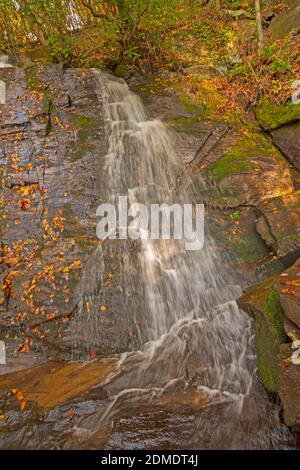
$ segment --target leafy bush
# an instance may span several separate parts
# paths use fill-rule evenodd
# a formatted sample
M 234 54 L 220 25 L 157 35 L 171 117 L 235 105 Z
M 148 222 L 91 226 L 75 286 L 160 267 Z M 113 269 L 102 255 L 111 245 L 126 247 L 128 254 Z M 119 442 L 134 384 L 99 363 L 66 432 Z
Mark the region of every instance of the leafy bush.
M 49 47 L 49 54 L 51 58 L 52 58 L 54 62 L 61 62 L 66 64 L 70 63 L 73 57 L 74 48 L 73 39 L 69 36 L 61 37 L 58 33 L 54 33 L 48 37 L 46 41 Z
M 262 51 L 262 56 L 265 58 L 270 58 L 274 56 L 279 49 L 278 45 L 275 43 L 273 43 L 273 44 L 265 46 Z
M 288 60 L 283 58 L 277 58 L 270 64 L 270 68 L 273 73 L 283 73 L 287 72 L 291 70 L 291 66 Z

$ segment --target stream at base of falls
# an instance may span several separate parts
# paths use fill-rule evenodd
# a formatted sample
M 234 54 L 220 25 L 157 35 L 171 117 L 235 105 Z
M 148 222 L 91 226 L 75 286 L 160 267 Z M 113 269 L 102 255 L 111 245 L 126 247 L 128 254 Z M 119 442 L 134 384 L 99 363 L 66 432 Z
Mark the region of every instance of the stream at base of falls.
M 118 290 L 122 299 L 123 316 L 130 311 L 134 318 L 141 348 L 124 354 L 119 359 L 118 370 L 104 387 L 109 399 L 98 406 L 94 412 L 82 418 L 66 439 L 64 447 L 72 447 L 71 434 L 76 435 L 76 446 L 80 448 L 101 448 L 106 429 L 114 429 L 112 437 L 105 443 L 106 448 L 185 449 L 277 449 L 293 447 L 293 438 L 280 419 L 280 408 L 270 400 L 257 379 L 254 338 L 250 319 L 239 310 L 235 301 L 241 293 L 239 280 L 230 263 L 228 255 L 223 253 L 214 241 L 206 216 L 204 248 L 197 251 L 187 251 L 182 240 L 106 240 L 98 248 L 81 281 L 81 307 L 77 315 L 77 325 L 74 337 L 81 337 L 84 350 L 97 349 L 100 324 L 94 306 L 96 302 L 95 286 L 102 284 L 108 255 L 118 260 L 120 271 Z M 183 163 L 176 149 L 176 138 L 161 121 L 150 119 L 139 97 L 132 93 L 124 82 L 96 70 L 99 99 L 103 106 L 108 147 L 104 168 L 106 175 L 106 185 L 102 202 L 116 204 L 120 196 L 126 196 L 131 204 L 138 202 L 149 208 L 151 204 L 200 203 L 186 177 Z M 101 291 L 104 301 L 106 292 Z

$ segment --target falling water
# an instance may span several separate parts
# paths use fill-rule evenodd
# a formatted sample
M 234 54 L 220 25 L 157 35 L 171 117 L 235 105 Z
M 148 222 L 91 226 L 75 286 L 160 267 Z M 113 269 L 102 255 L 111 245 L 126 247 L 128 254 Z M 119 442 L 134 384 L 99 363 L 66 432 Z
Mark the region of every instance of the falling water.
M 5 68 L 12 67 L 12 66 L 9 61 L 9 56 L 5 55 L 0 55 L 0 68 Z
M 207 448 L 279 448 L 288 446 L 289 433 L 280 422 L 278 408 L 270 403 L 257 381 L 255 371 L 256 365 L 253 347 L 253 336 L 250 319 L 239 310 L 235 301 L 241 292 L 227 259 L 214 242 L 206 225 L 204 248 L 198 251 L 186 251 L 181 240 L 140 240 L 135 243 L 125 240 L 107 241 L 97 249 L 87 269 L 81 285 L 82 297 L 79 325 L 86 342 L 95 347 L 100 326 L 96 313 L 84 311 L 86 300 L 93 306 L 95 287 L 102 283 L 106 268 L 103 253 L 104 246 L 111 243 L 114 247 L 114 256 L 120 260 L 120 290 L 123 296 L 124 316 L 133 310 L 140 344 L 136 351 L 125 353 L 120 358 L 119 372 L 104 386 L 111 397 L 110 404 L 93 416 L 82 420 L 81 427 L 92 435 L 83 445 L 88 447 L 97 442 L 97 436 L 101 429 L 121 417 L 137 416 L 155 403 L 162 402 L 175 395 L 182 397 L 182 393 L 188 393 L 197 398 L 198 408 L 182 432 L 182 446 L 196 449 Z M 176 139 L 160 120 L 150 120 L 140 98 L 133 94 L 123 81 L 96 71 L 99 99 L 103 106 L 108 144 L 105 166 L 106 175 L 105 202 L 117 203 L 119 195 L 128 196 L 130 202 L 138 202 L 143 204 L 196 202 L 194 193 L 187 184 L 183 164 L 176 150 Z M 179 421 L 184 405 L 179 403 L 174 413 Z

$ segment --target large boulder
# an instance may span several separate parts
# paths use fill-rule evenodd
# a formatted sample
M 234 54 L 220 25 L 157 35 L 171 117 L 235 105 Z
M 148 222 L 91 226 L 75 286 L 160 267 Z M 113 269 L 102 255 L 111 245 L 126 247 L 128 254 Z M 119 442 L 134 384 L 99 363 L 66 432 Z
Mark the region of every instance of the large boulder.
M 249 287 L 238 301 L 239 306 L 254 319 L 256 348 L 258 364 L 259 375 L 263 383 L 268 390 L 279 395 L 283 406 L 285 424 L 289 425 L 300 429 L 300 365 L 297 359 L 297 346 L 300 334 L 300 258 L 292 267 L 280 274 Z
M 257 230 L 269 248 L 281 259 L 286 259 L 286 265 L 291 265 L 300 254 L 300 190 L 268 200 L 258 205 L 260 214 L 256 221 Z
M 201 163 L 202 173 L 206 178 L 210 187 L 217 189 L 219 193 L 219 200 L 223 207 L 234 207 L 242 205 L 257 205 L 262 201 L 277 197 L 293 191 L 293 182 L 288 162 L 275 147 L 269 139 L 261 134 L 255 132 L 245 137 L 245 136 L 238 137 L 233 145 L 219 157 L 216 161 L 212 162 L 206 156 Z
M 269 100 L 265 97 L 263 97 L 260 102 L 257 106 L 255 110 L 256 117 L 260 125 L 264 130 L 269 131 L 273 131 L 282 127 L 290 124 L 297 123 L 300 119 L 300 105 L 293 103 L 289 100 L 287 103 L 279 104 L 274 103 Z
M 299 122 L 283 127 L 273 131 L 271 135 L 274 143 L 288 159 L 295 168 L 300 171 L 300 120 Z
M 273 41 L 281 39 L 289 34 L 297 34 L 300 30 L 300 6 L 298 0 L 287 0 L 288 8 L 282 13 L 274 18 L 271 23 L 269 29 L 271 40 Z

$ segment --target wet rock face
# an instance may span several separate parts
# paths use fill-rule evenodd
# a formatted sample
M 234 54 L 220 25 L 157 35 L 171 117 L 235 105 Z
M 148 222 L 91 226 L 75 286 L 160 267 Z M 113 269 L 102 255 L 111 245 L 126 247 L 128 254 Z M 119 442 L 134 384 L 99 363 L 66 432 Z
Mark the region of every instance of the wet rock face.
M 0 280 L 3 292 L 0 296 L 0 309 L 1 313 L 0 336 L 6 339 L 9 362 L 18 362 L 12 359 L 13 351 L 24 351 L 29 357 L 32 349 L 35 358 L 68 357 L 70 350 L 70 323 L 78 301 L 77 285 L 87 258 L 98 244 L 95 231 L 95 214 L 99 199 L 99 162 L 105 153 L 105 142 L 101 117 L 101 105 L 98 100 L 93 72 L 85 70 L 64 70 L 60 65 L 35 66 L 24 69 L 15 67 L 0 69 L 0 79 L 6 83 L 6 103 L 0 106 L 1 120 L 0 172 L 1 176 L 0 196 L 1 242 L 0 265 Z
M 121 257 L 119 244 L 101 246 L 96 236 L 96 211 L 99 204 L 107 201 L 107 173 L 105 158 L 108 144 L 102 114 L 101 95 L 92 70 L 64 69 L 58 65 L 44 66 L 40 65 L 26 68 L 15 67 L 0 69 L 0 79 L 6 82 L 6 103 L 0 107 L 1 123 L 0 171 L 1 175 L 0 198 L 0 236 L 2 241 L 0 256 L 0 312 L 0 338 L 6 341 L 8 363 L 2 373 L 32 365 L 45 360 L 70 359 L 89 359 L 136 349 L 142 345 L 135 319 L 137 310 L 143 303 L 138 273 L 133 272 L 120 274 Z M 128 302 L 124 305 L 124 277 L 132 295 L 127 295 Z
M 238 301 L 240 308 L 253 317 L 255 326 L 256 338 L 256 348 L 258 360 L 259 374 L 262 381 L 269 391 L 278 393 L 283 405 L 285 423 L 289 426 L 300 428 L 300 364 L 292 358 L 297 355 L 297 343 L 293 342 L 300 339 L 300 258 L 294 265 L 282 273 L 250 287 Z

